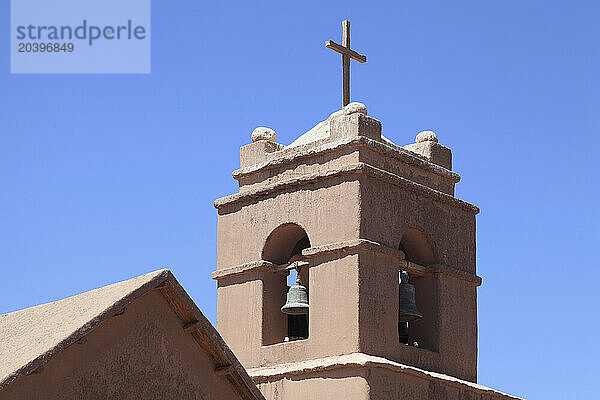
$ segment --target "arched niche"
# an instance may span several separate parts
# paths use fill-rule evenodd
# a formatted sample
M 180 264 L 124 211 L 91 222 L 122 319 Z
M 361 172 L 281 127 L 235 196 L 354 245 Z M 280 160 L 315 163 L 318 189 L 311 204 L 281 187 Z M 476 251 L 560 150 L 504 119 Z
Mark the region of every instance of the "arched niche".
M 294 223 L 286 223 L 273 230 L 266 240 L 263 249 L 261 259 L 272 262 L 276 264 L 283 264 L 289 261 L 294 256 L 300 254 L 303 249 L 310 247 L 310 241 L 306 232 L 302 227 Z
M 414 227 L 409 227 L 404 231 L 398 248 L 405 253 L 405 259 L 414 263 L 425 266 L 430 265 L 436 262 L 434 247 L 432 240 L 426 233 L 419 229 Z

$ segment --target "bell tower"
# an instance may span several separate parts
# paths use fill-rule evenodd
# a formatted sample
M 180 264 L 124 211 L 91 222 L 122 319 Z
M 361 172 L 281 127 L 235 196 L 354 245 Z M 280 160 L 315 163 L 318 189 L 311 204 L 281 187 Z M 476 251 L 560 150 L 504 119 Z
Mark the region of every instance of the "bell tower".
M 218 211 L 217 268 L 212 277 L 218 281 L 217 328 L 268 400 L 347 399 L 516 399 L 475 383 L 477 378 L 477 288 L 482 282 L 476 274 L 475 245 L 475 217 L 480 209 L 454 196 L 454 186 L 461 179 L 452 169 L 451 149 L 439 144 L 436 134 L 428 130 L 417 134 L 415 143 L 400 147 L 381 135 L 381 122 L 367 115 L 366 105 L 350 102 L 350 60 L 366 63 L 366 57 L 350 49 L 350 22 L 343 21 L 342 46 L 329 40 L 325 45 L 342 55 L 343 75 L 342 108 L 287 146 L 277 143 L 274 130 L 259 127 L 251 134 L 251 143 L 240 148 L 240 168 L 232 173 L 239 184 L 239 192 L 214 201 Z M 288 287 L 288 275 L 296 274 Z
M 452 170 L 450 149 L 439 144 L 436 135 L 430 131 L 418 133 L 415 143 L 400 147 L 381 135 L 381 122 L 369 116 L 363 103 L 350 103 L 287 146 L 277 143 L 274 131 L 258 127 L 252 134 L 252 143 L 240 148 L 240 168 L 232 173 L 239 184 L 239 192 L 214 201 L 218 212 L 217 268 L 212 277 L 218 281 L 218 330 L 268 399 L 306 399 L 306 393 L 320 393 L 319 398 L 337 398 L 345 392 L 351 398 L 397 398 L 408 390 L 418 398 L 448 398 L 450 391 L 478 392 L 484 398 L 513 398 L 475 384 L 477 375 L 477 314 L 476 289 L 481 283 L 475 267 L 475 218 L 479 208 L 454 197 L 454 186 L 461 178 Z M 287 286 L 287 276 L 297 270 L 299 285 Z

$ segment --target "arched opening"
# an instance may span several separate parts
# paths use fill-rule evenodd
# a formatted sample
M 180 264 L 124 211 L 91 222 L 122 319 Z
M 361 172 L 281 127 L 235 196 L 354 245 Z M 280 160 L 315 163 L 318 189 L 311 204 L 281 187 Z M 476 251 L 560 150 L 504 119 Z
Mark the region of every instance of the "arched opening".
M 437 351 L 437 342 L 435 339 L 437 336 L 437 332 L 433 332 L 435 317 L 435 283 L 432 276 L 410 276 L 409 283 L 414 286 L 414 302 L 415 306 L 422 315 L 422 319 L 416 319 L 409 322 L 398 320 L 398 328 L 399 342 L 408 345 L 412 345 Z M 398 248 L 405 253 L 405 260 L 411 263 L 417 264 L 421 266 L 428 266 L 436 263 L 435 249 L 434 244 L 430 237 L 425 232 L 418 228 L 410 227 L 404 231 L 400 242 Z M 401 279 L 399 275 L 399 283 Z
M 303 249 L 310 247 L 310 242 L 307 234 L 303 228 L 296 224 L 290 223 L 279 226 L 273 230 L 266 240 L 262 253 L 262 259 L 277 264 L 283 264 L 290 261 L 290 259 L 300 254 Z
M 263 315 L 263 344 L 267 345 L 287 341 L 304 339 L 308 338 L 309 315 L 296 315 L 284 314 L 280 309 L 286 303 L 288 291 L 296 284 L 297 271 L 293 268 L 285 274 L 278 276 L 277 281 L 269 288 L 265 287 L 264 298 L 265 304 L 271 304 L 271 307 L 265 307 L 263 312 L 272 315 Z M 311 246 L 307 233 L 303 228 L 296 224 L 289 223 L 280 226 L 273 230 L 266 240 L 262 253 L 262 259 L 278 265 L 285 265 L 301 259 L 303 250 Z M 309 274 L 308 267 L 300 268 L 300 282 L 308 291 L 309 285 Z M 294 290 L 299 290 L 298 286 Z
M 425 233 L 418 229 L 412 227 L 406 229 L 403 234 L 398 248 L 405 253 L 405 259 L 414 263 L 424 266 L 432 264 L 435 262 L 434 252 L 431 240 Z

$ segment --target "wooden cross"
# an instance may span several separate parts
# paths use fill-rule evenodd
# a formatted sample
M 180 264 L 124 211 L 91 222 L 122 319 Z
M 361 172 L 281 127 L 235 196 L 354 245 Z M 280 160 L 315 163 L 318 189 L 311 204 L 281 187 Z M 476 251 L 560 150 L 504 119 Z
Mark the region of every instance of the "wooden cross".
M 350 60 L 351 58 L 362 63 L 366 63 L 366 56 L 360 54 L 350 49 L 350 21 L 345 19 L 342 23 L 343 30 L 342 41 L 342 46 L 330 40 L 326 41 L 326 47 L 335 51 L 342 55 L 343 77 L 343 107 L 350 103 Z

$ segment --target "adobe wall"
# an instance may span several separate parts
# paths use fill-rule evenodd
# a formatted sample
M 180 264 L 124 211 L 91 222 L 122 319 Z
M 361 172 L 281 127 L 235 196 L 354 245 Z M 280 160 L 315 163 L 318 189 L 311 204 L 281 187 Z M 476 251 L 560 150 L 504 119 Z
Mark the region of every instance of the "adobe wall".
M 368 378 L 368 382 L 371 399 L 385 400 L 400 399 L 423 400 L 514 400 L 518 398 L 511 396 L 479 386 L 480 389 L 464 385 L 458 384 L 450 380 L 441 380 L 432 378 L 422 374 L 421 376 L 401 373 L 384 368 L 371 368 Z
M 331 371 L 315 374 L 305 374 L 301 376 L 295 376 L 293 375 L 268 382 L 258 383 L 257 385 L 267 400 L 315 400 L 332 399 L 355 400 L 367 400 L 374 397 L 369 397 L 369 386 L 367 382 L 366 375 L 367 371 L 356 368 L 350 368 L 348 369 Z
M 279 226 L 286 223 L 296 223 L 307 232 L 312 246 L 317 246 L 357 238 L 359 233 L 358 205 L 359 201 L 359 187 L 356 176 L 336 176 L 319 180 L 313 183 L 297 184 L 259 197 L 242 200 L 219 209 L 217 232 L 217 270 L 259 260 L 266 240 L 270 233 Z
M 360 179 L 361 187 L 361 221 L 360 234 L 362 238 L 375 241 L 393 248 L 397 249 L 406 228 L 416 227 L 421 229 L 431 238 L 437 263 L 447 265 L 471 274 L 476 274 L 476 262 L 475 209 L 461 205 L 466 203 L 451 203 L 447 201 L 441 201 L 424 191 L 419 191 L 408 186 L 401 186 L 391 180 L 387 181 L 370 176 L 365 176 Z
M 308 339 L 297 342 L 282 343 L 287 331 L 285 315 L 279 310 L 285 302 L 287 287 L 285 274 L 264 268 L 218 278 L 217 327 L 223 338 L 246 368 L 315 356 L 356 351 L 358 347 L 358 274 L 357 269 L 358 257 L 331 257 L 324 255 L 311 257 L 308 283 L 311 308 Z M 359 189 L 357 176 L 347 175 L 343 177 L 334 176 L 266 195 L 258 201 L 251 199 L 219 209 L 217 251 L 218 257 L 216 273 L 229 268 L 259 261 L 267 238 L 279 225 L 295 223 L 304 229 L 310 239 L 311 247 L 315 247 L 357 239 L 359 230 Z
M 406 399 L 417 400 L 521 400 L 516 397 L 505 394 L 475 383 L 468 382 L 442 374 L 431 372 L 400 364 L 381 358 L 358 353 L 348 355 L 331 357 L 278 366 L 253 369 L 248 371 L 251 376 L 267 400 L 345 399 L 365 399 L 388 400 Z
M 239 186 L 239 192 L 243 193 L 273 184 L 296 178 L 300 176 L 307 176 L 316 175 L 328 171 L 334 170 L 344 165 L 351 165 L 359 162 L 359 156 L 357 147 L 342 147 L 317 154 L 310 154 L 310 156 L 292 158 L 287 162 L 279 163 L 275 163 L 267 168 L 259 169 L 249 173 L 245 173 L 246 169 L 239 170 L 234 172 L 234 178 L 238 180 Z M 284 158 L 287 152 L 290 156 L 298 153 L 298 149 L 285 149 L 271 155 L 276 155 Z M 248 146 L 256 145 L 254 143 Z M 252 170 L 253 166 L 248 169 Z
M 459 175 L 455 173 L 435 165 L 424 163 L 428 168 L 423 168 L 414 155 L 404 149 L 391 145 L 385 145 L 377 143 L 372 143 L 372 146 L 363 146 L 360 152 L 359 161 L 366 163 L 380 169 L 405 178 L 409 180 L 450 195 L 454 196 L 454 186 L 460 179 Z
M 406 229 L 412 227 L 422 230 L 429 238 L 434 258 L 433 265 L 427 266 L 423 275 L 413 274 L 410 281 L 416 286 L 416 303 L 424 319 L 411 323 L 409 342 L 418 341 L 419 349 L 399 343 L 398 334 L 398 267 L 397 260 L 383 253 L 365 253 L 361 255 L 361 304 L 364 308 L 360 315 L 361 321 L 361 351 L 370 354 L 377 354 L 395 361 L 451 375 L 470 381 L 477 381 L 477 315 L 476 290 L 480 280 L 475 275 L 475 211 L 458 205 L 437 200 L 421 192 L 398 186 L 371 176 L 361 177 L 361 237 L 381 243 L 392 248 L 397 248 Z
M 148 293 L 127 307 L 124 314 L 112 317 L 86 336 L 84 340 L 74 344 L 50 360 L 37 372 L 18 379 L 0 393 L 0 400 L 70 399 L 75 400 L 137 399 L 141 400 L 188 399 L 241 399 L 225 378 L 214 375 L 214 365 L 203 350 L 190 334 L 183 331 L 181 322 L 158 290 Z
M 398 329 L 398 267 L 389 257 L 371 252 L 363 252 L 360 256 L 360 352 L 381 356 L 390 360 L 428 370 L 443 373 L 473 382 L 477 380 L 477 319 L 476 284 L 442 272 L 428 274 L 410 279 L 416 286 L 416 304 L 423 315 L 422 319 L 411 323 L 409 343 L 418 342 L 420 347 L 408 346 L 399 342 Z
M 309 337 L 303 340 L 265 344 L 262 337 L 273 332 L 263 331 L 262 316 L 267 315 L 273 318 L 281 318 L 282 324 L 264 325 L 266 331 L 278 327 L 286 333 L 285 316 L 280 310 L 285 301 L 286 286 L 280 286 L 279 301 L 274 301 L 268 282 L 273 279 L 274 273 L 265 271 L 235 276 L 219 280 L 218 297 L 218 329 L 225 341 L 233 351 L 244 367 L 249 368 L 303 360 L 317 357 L 354 352 L 358 350 L 358 256 L 354 254 L 337 259 L 333 259 L 326 255 L 313 257 L 314 266 L 310 268 L 309 281 L 309 302 L 310 306 L 309 323 Z M 262 313 L 265 307 L 270 308 Z

